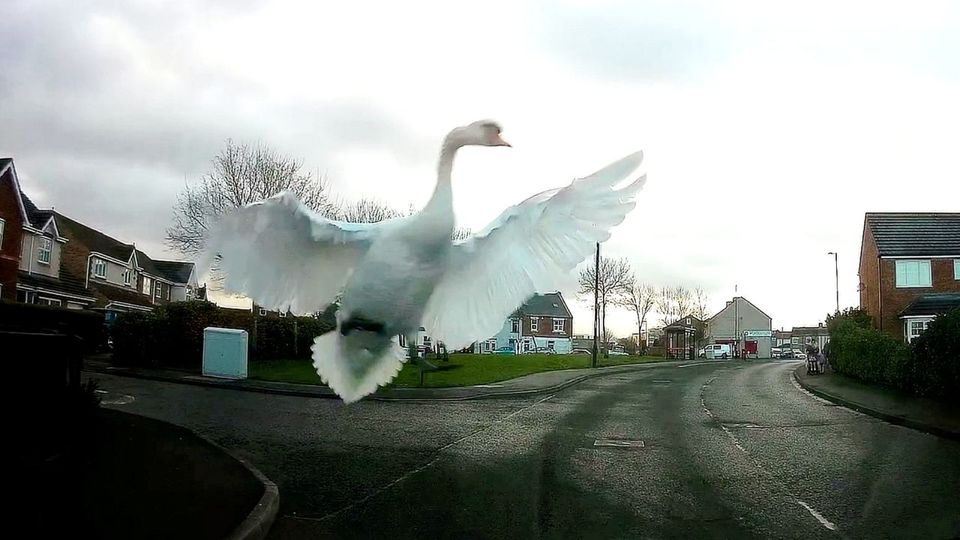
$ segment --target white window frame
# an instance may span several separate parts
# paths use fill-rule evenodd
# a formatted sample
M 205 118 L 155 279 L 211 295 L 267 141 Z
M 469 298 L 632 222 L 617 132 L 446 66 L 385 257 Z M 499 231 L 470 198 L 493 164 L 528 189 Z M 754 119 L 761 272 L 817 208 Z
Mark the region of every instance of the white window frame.
M 905 318 L 904 333 L 906 341 L 909 343 L 921 334 L 926 331 L 933 319 L 933 317 L 911 317 L 909 318 Z M 921 328 L 915 333 L 915 324 L 921 325 Z
M 5 226 L 5 220 L 1 218 L 0 219 L 0 251 L 2 251 L 3 245 Z
M 52 255 L 52 239 L 45 236 L 41 236 L 37 252 L 37 262 L 41 264 L 49 265 Z
M 281 318 L 285 318 L 287 315 L 288 314 L 284 311 L 279 311 L 279 317 Z
M 560 318 L 553 318 L 553 333 L 564 333 L 564 319 Z M 557 327 L 559 322 L 559 328 Z
M 537 317 L 531 317 L 530 322 L 530 328 L 532 332 L 538 332 L 539 330 L 539 318 Z
M 122 278 L 124 286 L 130 286 L 131 282 L 131 278 L 132 272 L 130 269 L 125 269 L 122 274 Z
M 93 258 L 92 263 L 92 276 L 105 279 L 107 274 L 107 262 L 103 259 L 97 258 Z
M 904 259 L 895 261 L 895 284 L 896 288 L 927 288 L 932 287 L 932 276 L 931 261 L 928 259 Z M 917 279 L 911 281 L 912 276 Z
M 267 315 L 267 311 L 265 308 L 261 307 L 259 309 L 259 316 L 265 316 Z
M 154 298 L 159 299 L 161 298 L 162 290 L 162 285 L 160 281 L 156 280 L 154 280 L 155 284 L 154 285 Z
M 511 321 L 511 333 L 517 333 L 520 331 L 521 327 L 521 319 L 519 318 L 512 318 Z
M 53 306 L 58 307 L 62 307 L 62 301 L 58 299 L 51 298 L 47 297 L 39 296 L 37 298 L 37 304 L 40 305 Z
M 152 286 L 151 279 L 144 274 L 141 290 L 142 294 L 149 295 L 152 291 Z
M 954 259 L 954 279 L 956 280 L 960 280 L 960 259 Z

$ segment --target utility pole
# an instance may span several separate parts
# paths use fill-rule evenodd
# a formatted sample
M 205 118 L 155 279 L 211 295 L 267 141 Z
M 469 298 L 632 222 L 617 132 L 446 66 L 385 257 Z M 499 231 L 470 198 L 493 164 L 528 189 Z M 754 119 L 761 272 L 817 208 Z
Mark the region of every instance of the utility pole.
M 836 313 L 838 314 L 840 313 L 839 304 L 839 288 L 838 271 L 837 256 L 837 252 L 828 252 L 828 255 L 833 255 L 835 260 L 835 280 L 836 302 Z
M 598 292 L 599 290 L 599 275 L 600 253 L 600 243 L 596 242 L 595 269 L 595 287 L 594 291 L 595 295 L 594 324 L 593 347 L 591 367 L 597 367 L 598 361 L 598 342 L 599 306 Z

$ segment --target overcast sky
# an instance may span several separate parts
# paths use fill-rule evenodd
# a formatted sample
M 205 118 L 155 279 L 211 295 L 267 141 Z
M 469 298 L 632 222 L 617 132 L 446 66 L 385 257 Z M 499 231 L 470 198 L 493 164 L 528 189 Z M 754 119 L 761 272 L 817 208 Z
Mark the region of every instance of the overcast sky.
M 514 149 L 473 148 L 463 151 L 453 172 L 458 222 L 478 230 L 508 205 L 586 174 L 638 148 L 645 150 L 649 181 L 636 209 L 603 248 L 606 255 L 628 257 L 642 280 L 654 285 L 703 286 L 715 312 L 737 291 L 772 316 L 775 328 L 818 323 L 834 306 L 833 250 L 839 252 L 840 304 L 857 305 L 859 245 L 864 211 L 956 211 L 960 120 L 960 16 L 949 2 L 689 2 L 667 1 L 301 2 L 242 0 L 198 1 L 78 1 L 6 0 L 0 22 L 0 156 L 14 157 L 24 190 L 41 206 L 49 206 L 158 256 L 170 256 L 162 242 L 178 190 L 204 173 L 226 138 L 264 143 L 303 159 L 309 168 L 327 174 L 336 193 L 347 198 L 374 196 L 402 208 L 424 204 L 432 188 L 438 144 L 449 128 L 483 118 L 498 119 Z M 567 290 L 578 332 L 590 332 L 590 311 Z M 610 316 L 615 332 L 628 333 L 630 316 L 623 312 Z

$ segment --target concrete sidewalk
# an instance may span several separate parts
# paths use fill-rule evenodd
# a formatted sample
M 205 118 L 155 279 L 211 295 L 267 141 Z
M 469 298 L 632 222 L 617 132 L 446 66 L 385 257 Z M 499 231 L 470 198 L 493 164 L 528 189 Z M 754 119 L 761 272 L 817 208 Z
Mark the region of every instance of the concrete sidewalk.
M 952 405 L 937 401 L 917 397 L 884 387 L 864 383 L 852 378 L 831 372 L 817 375 L 807 375 L 805 364 L 801 364 L 793 373 L 801 387 L 818 396 L 838 404 L 886 421 L 942 437 L 960 440 L 960 405 Z
M 398 387 L 382 388 L 366 399 L 386 401 L 405 400 L 446 400 L 451 401 L 529 395 L 555 392 L 592 377 L 627 371 L 691 364 L 707 363 L 702 361 L 663 361 L 595 368 L 562 370 L 536 373 L 500 382 L 462 387 L 428 388 Z M 241 380 L 231 380 L 207 377 L 193 373 L 173 370 L 129 368 L 111 366 L 105 362 L 89 359 L 84 363 L 84 371 L 186 384 L 255 392 L 318 398 L 337 398 L 336 394 L 326 386 L 285 383 L 249 379 Z

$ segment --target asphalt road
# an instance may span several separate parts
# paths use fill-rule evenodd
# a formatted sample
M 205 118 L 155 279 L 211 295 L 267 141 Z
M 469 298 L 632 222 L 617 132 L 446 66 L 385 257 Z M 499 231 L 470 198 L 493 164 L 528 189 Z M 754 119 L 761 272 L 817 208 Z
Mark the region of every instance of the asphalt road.
M 681 367 L 657 366 L 591 379 L 553 395 L 464 402 L 364 402 L 347 407 L 337 401 L 250 393 L 97 375 L 107 393 L 108 406 L 173 422 L 202 433 L 255 464 L 280 487 L 281 509 L 270 538 L 382 537 L 397 538 L 661 538 L 665 537 L 860 538 L 894 537 L 945 538 L 960 536 L 960 443 L 891 425 L 810 396 L 793 383 L 790 372 L 795 362 L 726 362 L 695 363 Z

